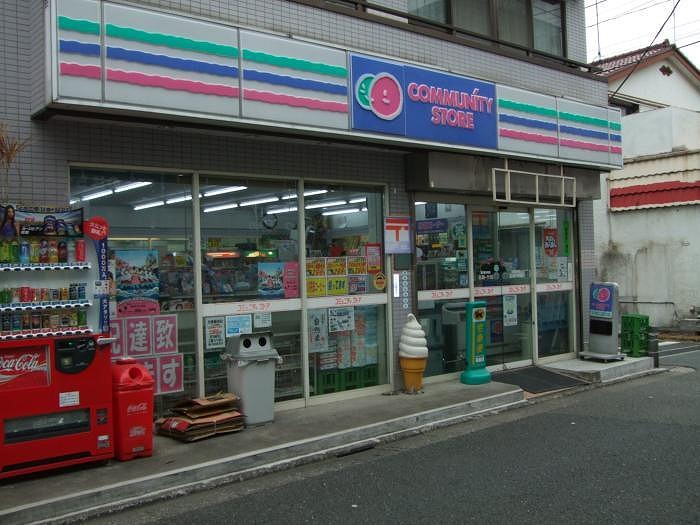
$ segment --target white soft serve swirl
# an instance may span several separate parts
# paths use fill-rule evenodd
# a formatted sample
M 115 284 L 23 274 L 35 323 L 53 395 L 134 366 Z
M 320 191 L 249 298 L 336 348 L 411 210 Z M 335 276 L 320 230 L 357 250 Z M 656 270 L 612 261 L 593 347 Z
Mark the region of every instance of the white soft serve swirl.
M 427 341 L 423 330 L 420 324 L 411 312 L 408 316 L 402 331 L 399 343 L 399 356 L 411 358 L 426 358 L 428 355 Z

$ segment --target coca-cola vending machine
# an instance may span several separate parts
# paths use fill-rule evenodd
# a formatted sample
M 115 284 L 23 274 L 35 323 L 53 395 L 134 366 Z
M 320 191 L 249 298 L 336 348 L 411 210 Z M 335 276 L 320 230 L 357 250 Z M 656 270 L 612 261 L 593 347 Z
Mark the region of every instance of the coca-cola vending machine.
M 109 324 L 107 251 L 107 224 L 101 217 L 83 221 L 82 211 L 13 208 L 16 225 L 15 232 L 3 230 L 0 239 L 0 478 L 8 477 L 92 461 L 106 460 L 114 456 Z M 0 218 L 8 213 L 6 207 L 0 207 Z

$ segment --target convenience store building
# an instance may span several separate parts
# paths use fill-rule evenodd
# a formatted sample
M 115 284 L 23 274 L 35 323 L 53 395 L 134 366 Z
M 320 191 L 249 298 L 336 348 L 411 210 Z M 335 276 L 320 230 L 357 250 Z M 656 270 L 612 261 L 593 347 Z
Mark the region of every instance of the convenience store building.
M 494 369 L 545 362 L 575 355 L 587 342 L 587 290 L 593 274 L 592 199 L 599 198 L 599 172 L 621 167 L 620 112 L 606 107 L 607 86 L 584 68 L 583 2 L 522 2 L 534 18 L 536 5 L 544 3 L 558 16 L 545 20 L 562 45 L 537 53 L 540 17 L 527 22 L 528 45 L 505 44 L 506 36 L 479 41 L 471 31 L 443 34 L 430 21 L 435 14 L 411 8 L 414 2 L 345 3 L 358 9 L 348 12 L 337 2 L 301 1 L 177 2 L 103 2 L 95 0 L 53 0 L 40 4 L 6 0 L 4 13 L 29 30 L 6 35 L 5 49 L 17 49 L 16 61 L 6 52 L 7 101 L 0 117 L 31 142 L 11 172 L 10 200 L 21 205 L 70 206 L 109 221 L 114 287 L 115 355 L 140 355 L 133 320 L 171 314 L 176 331 L 169 335 L 182 357 L 177 365 L 161 366 L 157 355 L 143 355 L 156 374 L 161 409 L 183 394 L 196 395 L 226 390 L 226 369 L 219 356 L 229 334 L 268 330 L 284 361 L 276 369 L 275 398 L 282 409 L 341 397 L 402 388 L 396 357 L 397 341 L 407 314 L 414 311 L 425 329 L 430 347 L 427 376 L 450 380 L 463 368 L 465 300 L 487 301 L 488 335 L 487 364 Z M 159 278 L 147 288 L 141 280 L 154 271 Z

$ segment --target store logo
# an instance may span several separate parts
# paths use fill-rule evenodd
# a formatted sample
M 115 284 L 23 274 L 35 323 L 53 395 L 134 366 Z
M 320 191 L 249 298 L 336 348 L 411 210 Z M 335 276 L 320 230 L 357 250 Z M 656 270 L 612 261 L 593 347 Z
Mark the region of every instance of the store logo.
M 611 294 L 609 289 L 605 287 L 602 287 L 595 290 L 593 296 L 594 294 L 594 299 L 600 302 L 607 302 L 610 298 Z
M 398 80 L 392 75 L 386 72 L 375 75 L 367 73 L 360 76 L 356 82 L 354 92 L 357 103 L 364 109 L 370 111 L 376 116 L 381 119 L 389 121 L 395 119 L 403 111 L 403 95 L 401 86 Z
M 0 356 L 0 386 L 23 376 L 33 374 L 37 372 L 47 373 L 47 365 L 44 353 L 36 353 L 12 354 L 6 353 Z
M 146 402 L 140 402 L 142 403 L 128 405 L 127 410 L 127 414 L 134 414 L 139 413 L 146 412 L 148 408 L 148 406 Z

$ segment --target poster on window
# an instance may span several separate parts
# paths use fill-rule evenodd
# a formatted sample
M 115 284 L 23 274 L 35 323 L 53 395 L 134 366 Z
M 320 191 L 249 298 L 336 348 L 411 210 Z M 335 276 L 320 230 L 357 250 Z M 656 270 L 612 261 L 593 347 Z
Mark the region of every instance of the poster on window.
M 152 355 L 152 325 L 150 317 L 132 317 L 123 320 L 124 334 L 124 340 L 125 352 L 128 357 L 136 357 Z
M 343 275 L 347 274 L 347 264 L 346 257 L 330 257 L 326 259 L 326 276 L 336 276 Z
M 558 254 L 558 233 L 556 229 L 549 228 L 545 228 L 543 231 L 543 244 L 544 250 L 546 255 L 550 257 L 556 257 Z
M 177 314 L 170 314 L 168 315 L 158 315 L 151 318 L 153 325 L 152 331 L 153 335 L 153 352 L 158 355 L 163 354 L 168 354 L 177 353 L 178 347 Z
M 381 245 L 378 243 L 367 243 L 365 246 L 365 250 L 367 261 L 367 273 L 372 274 L 380 272 L 382 268 L 382 256 Z
M 348 274 L 353 275 L 359 275 L 367 273 L 367 261 L 366 257 L 362 256 L 352 256 L 347 258 L 347 266 Z
M 307 293 L 308 297 L 321 297 L 326 295 L 327 281 L 325 277 L 307 277 Z
M 507 295 L 503 295 L 503 322 L 504 326 L 517 326 L 518 322 L 517 299 L 517 295 L 511 294 Z
M 340 307 L 336 308 L 328 308 L 329 328 L 329 333 L 345 331 L 351 331 L 355 329 L 354 314 L 354 307 Z
M 327 309 L 319 309 L 317 310 L 308 310 L 308 317 L 309 341 L 309 353 L 319 353 L 328 351 L 328 332 Z
M 163 394 L 178 392 L 184 390 L 183 377 L 184 368 L 182 354 L 175 354 L 171 355 L 158 357 L 158 393 Z
M 299 298 L 299 263 L 295 262 L 284 262 L 284 275 L 283 279 L 284 293 L 284 298 Z
M 325 258 L 311 258 L 306 260 L 306 272 L 307 276 L 316 277 L 322 277 L 326 275 Z
M 243 314 L 241 315 L 236 315 L 226 316 L 226 337 L 229 337 L 240 334 L 248 334 L 252 333 L 252 314 Z
M 332 277 L 328 277 L 327 282 L 327 291 L 328 295 L 347 295 L 349 290 L 348 283 L 348 276 L 334 276 Z
M 160 314 L 159 300 L 160 288 L 158 254 L 157 250 L 115 250 L 115 276 L 117 307 L 118 316 L 122 318 L 132 316 Z
M 212 349 L 223 348 L 225 347 L 225 317 L 207 317 L 205 320 L 205 346 L 208 350 Z
M 284 263 L 274 262 L 262 262 L 257 265 L 258 271 L 258 296 L 265 299 L 280 298 L 284 298 L 284 286 L 283 282 L 284 272 Z

